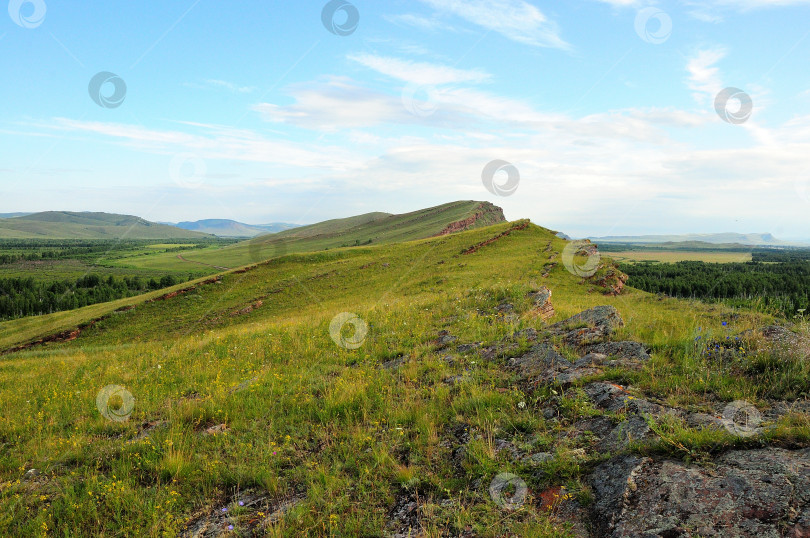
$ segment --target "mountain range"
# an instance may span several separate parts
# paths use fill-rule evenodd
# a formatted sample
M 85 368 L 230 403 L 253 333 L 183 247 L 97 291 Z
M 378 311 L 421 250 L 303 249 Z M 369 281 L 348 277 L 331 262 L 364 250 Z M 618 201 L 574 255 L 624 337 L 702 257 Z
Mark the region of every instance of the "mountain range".
M 191 222 L 165 223 L 182 229 L 224 237 L 253 237 L 268 233 L 275 233 L 298 227 L 300 225 L 288 223 L 274 223 L 259 225 L 253 225 L 227 219 L 206 219 Z
M 724 245 L 733 244 L 749 246 L 801 246 L 803 243 L 785 241 L 775 238 L 771 233 L 756 233 L 742 234 L 741 233 L 728 233 L 694 234 L 660 235 L 620 236 L 588 237 L 593 241 L 599 243 L 653 244 L 668 243 L 699 242 L 715 245 L 724 244 Z

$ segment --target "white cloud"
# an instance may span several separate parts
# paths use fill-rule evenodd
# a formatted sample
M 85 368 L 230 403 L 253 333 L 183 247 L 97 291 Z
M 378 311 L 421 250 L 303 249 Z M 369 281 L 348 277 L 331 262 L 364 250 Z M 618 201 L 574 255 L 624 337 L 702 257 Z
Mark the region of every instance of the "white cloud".
M 713 48 L 698 51 L 697 54 L 688 60 L 686 68 L 689 74 L 688 81 L 688 87 L 695 92 L 695 97 L 698 102 L 705 102 L 707 96 L 712 99 L 724 88 L 720 75 L 719 68 L 715 65 L 726 56 L 726 50 L 723 48 Z
M 487 81 L 491 78 L 490 74 L 478 69 L 464 70 L 438 64 L 423 62 L 417 62 L 390 57 L 386 57 L 368 54 L 349 55 L 349 59 L 389 77 L 410 83 L 421 85 L 440 85 L 458 83 L 479 83 Z
M 571 46 L 560 37 L 557 25 L 546 17 L 538 8 L 523 0 L 420 0 L 440 12 L 452 14 L 484 28 L 498 33 L 511 40 L 528 45 L 566 49 Z
M 184 86 L 200 89 L 224 89 L 234 93 L 243 93 L 241 94 L 251 93 L 257 90 L 257 88 L 253 86 L 241 86 L 231 82 L 214 79 L 208 79 L 201 83 L 185 83 Z
M 384 15 L 383 18 L 395 24 L 410 26 L 425 31 L 433 32 L 440 31 L 456 31 L 452 26 L 434 18 L 430 18 L 408 13 L 409 14 L 388 15 Z
M 305 168 L 335 170 L 356 167 L 356 162 L 344 148 L 323 146 L 311 147 L 282 140 L 268 139 L 253 131 L 202 124 L 188 124 L 196 128 L 194 133 L 178 131 L 150 129 L 135 125 L 116 123 L 87 121 L 64 118 L 54 118 L 51 122 L 34 125 L 39 128 L 67 133 L 101 136 L 103 140 L 145 152 L 164 155 L 174 155 L 180 153 L 192 153 L 204 159 L 229 160 L 263 163 Z
M 687 13 L 694 18 L 701 21 L 714 23 L 722 21 L 724 12 L 733 11 L 746 12 L 758 9 L 810 5 L 810 0 L 680 0 L 687 9 Z M 607 4 L 617 8 L 638 8 L 657 4 L 656 0 L 595 0 L 601 3 Z

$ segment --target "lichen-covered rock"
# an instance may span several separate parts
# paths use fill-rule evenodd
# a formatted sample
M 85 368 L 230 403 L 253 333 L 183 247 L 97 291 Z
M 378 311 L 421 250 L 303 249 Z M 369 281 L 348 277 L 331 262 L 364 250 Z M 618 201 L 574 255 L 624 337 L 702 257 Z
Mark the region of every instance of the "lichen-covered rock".
M 549 330 L 553 335 L 561 336 L 564 344 L 574 347 L 583 347 L 587 345 L 600 343 L 609 339 L 616 329 L 624 325 L 623 321 L 618 311 L 612 306 L 597 306 L 550 326 Z
M 703 413 L 691 413 L 686 418 L 686 425 L 695 429 L 721 429 L 725 426 L 722 418 Z
M 537 378 L 541 377 L 550 370 L 565 369 L 570 367 L 571 363 L 564 357 L 557 352 L 551 345 L 545 343 L 541 343 L 532 347 L 530 351 L 519 357 L 509 359 L 508 364 L 509 368 L 515 370 L 521 378 Z
M 553 325 L 552 328 L 562 327 L 564 328 L 574 324 L 584 323 L 588 326 L 602 328 L 608 333 L 612 333 L 616 329 L 624 325 L 621 316 L 614 306 L 604 305 L 591 308 Z
M 555 312 L 551 300 L 552 293 L 550 289 L 544 286 L 539 289 L 538 291 L 532 292 L 529 295 L 534 304 L 534 311 L 544 321 L 549 319 L 554 316 Z
M 629 415 L 626 420 L 619 421 L 618 423 L 606 416 L 599 416 L 583 419 L 574 424 L 573 428 L 567 433 L 565 437 L 588 441 L 588 449 L 599 453 L 616 452 L 626 449 L 631 441 L 643 441 L 653 438 L 654 434 L 651 430 L 645 418 L 638 415 Z
M 650 360 L 650 356 L 642 343 L 631 341 L 620 341 L 618 342 L 603 342 L 588 347 L 587 350 L 592 353 L 600 353 L 618 359 L 622 365 L 643 364 Z
M 457 341 L 458 337 L 451 335 L 447 330 L 443 330 L 438 333 L 438 337 L 433 341 L 433 345 L 438 349 L 442 349 Z
M 595 536 L 620 537 L 749 537 L 766 538 L 810 536 L 810 449 L 795 451 L 774 448 L 729 452 L 717 459 L 710 468 L 667 460 L 658 462 L 630 455 L 614 458 L 596 468 L 589 479 L 595 496 L 592 512 L 592 523 Z
M 633 397 L 626 387 L 608 382 L 594 382 L 585 386 L 583 390 L 596 407 L 608 411 L 615 412 L 621 410 L 627 413 L 642 415 L 657 416 L 666 413 L 680 415 L 684 412 L 654 403 L 642 398 Z

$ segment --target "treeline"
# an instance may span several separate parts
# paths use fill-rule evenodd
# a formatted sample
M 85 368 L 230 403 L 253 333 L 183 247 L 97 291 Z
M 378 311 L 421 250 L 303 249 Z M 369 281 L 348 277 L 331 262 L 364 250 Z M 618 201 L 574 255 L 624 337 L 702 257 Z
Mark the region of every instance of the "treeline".
M 151 278 L 147 280 L 137 276 L 118 278 L 111 275 L 105 278 L 91 273 L 74 281 L 64 280 L 50 282 L 38 281 L 32 278 L 0 278 L 0 321 L 79 308 L 85 306 L 141 294 L 145 292 L 172 286 L 180 282 L 175 276 L 167 275 L 159 279 Z
M 804 261 L 810 261 L 810 249 L 786 249 L 784 250 L 761 250 L 752 252 L 752 261 L 757 262 L 781 262 Z
M 81 260 L 95 260 L 99 258 L 111 258 L 124 253 L 135 251 L 160 242 L 160 240 L 126 240 L 38 239 L 0 239 L 0 266 L 25 261 L 56 260 L 74 259 Z M 178 246 L 167 248 L 165 252 L 177 252 L 186 250 L 201 249 L 214 245 L 222 246 L 236 242 L 232 239 L 210 238 L 192 240 L 184 239 L 168 239 L 164 241 Z
M 628 285 L 653 293 L 661 293 L 675 297 L 715 300 L 729 300 L 737 305 L 757 306 L 770 311 L 778 311 L 787 316 L 794 316 L 799 309 L 807 309 L 810 304 L 810 261 L 791 261 L 780 263 L 749 262 L 720 264 L 692 261 L 685 261 L 668 264 L 655 264 L 651 263 L 623 264 L 619 268 L 629 276 Z

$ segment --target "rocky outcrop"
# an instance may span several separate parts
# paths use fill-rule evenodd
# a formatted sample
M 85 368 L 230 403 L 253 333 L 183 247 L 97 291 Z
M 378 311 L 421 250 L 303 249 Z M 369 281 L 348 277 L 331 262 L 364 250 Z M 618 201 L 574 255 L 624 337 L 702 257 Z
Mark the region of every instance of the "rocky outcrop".
M 493 243 L 500 239 L 509 235 L 514 231 L 527 229 L 529 225 L 528 219 L 523 221 L 518 221 L 507 230 L 498 234 L 491 238 L 476 244 L 461 251 L 461 255 L 466 255 L 474 253 L 483 247 Z
M 623 320 L 614 306 L 597 306 L 550 326 L 549 331 L 556 336 L 560 336 L 565 344 L 574 347 L 581 347 L 586 345 L 600 343 L 607 340 L 616 329 L 624 325 Z
M 717 459 L 710 468 L 669 460 L 657 461 L 630 455 L 616 457 L 598 466 L 589 478 L 595 496 L 592 521 L 595 536 L 620 537 L 751 537 L 766 538 L 810 536 L 810 449 L 792 451 L 775 448 L 729 452 Z
M 551 302 L 552 293 L 550 289 L 544 286 L 537 291 L 530 292 L 529 295 L 533 302 L 533 310 L 544 322 L 554 316 L 555 311 Z
M 479 227 L 495 224 L 506 221 L 502 208 L 494 205 L 488 202 L 482 202 L 478 207 L 473 215 L 469 217 L 449 224 L 435 236 L 441 236 L 459 232 Z
M 598 466 L 583 476 L 594 501 L 584 506 L 575 499 L 559 499 L 547 504 L 541 492 L 534 492 L 544 507 L 548 505 L 555 518 L 577 529 L 577 535 L 597 537 L 756 537 L 810 537 L 810 449 L 760 448 L 727 452 L 708 464 L 699 465 L 661 456 L 643 457 L 632 449 L 639 444 L 661 441 L 656 424 L 676 423 L 697 430 L 707 429 L 726 430 L 739 436 L 751 417 L 727 412 L 739 402 L 704 404 L 699 411 L 672 407 L 640 393 L 633 386 L 606 381 L 587 382 L 587 378 L 605 372 L 610 368 L 640 369 L 651 360 L 649 349 L 641 342 L 612 340 L 624 323 L 618 311 L 612 306 L 597 306 L 541 330 L 525 329 L 477 351 L 486 360 L 498 361 L 515 376 L 517 385 L 530 394 L 542 385 L 553 385 L 535 410 L 544 420 L 557 423 L 555 450 L 537 451 L 529 437 L 494 438 L 492 444 L 495 454 L 532 470 L 543 477 L 558 458 L 597 456 Z M 810 406 L 795 402 L 781 408 L 778 402 L 762 410 L 762 432 L 787 412 L 806 412 Z M 766 327 L 748 336 L 781 343 L 793 341 L 794 333 L 782 327 Z M 590 404 L 588 413 L 573 412 L 566 403 L 584 396 Z M 543 304 L 551 297 L 541 289 L 530 296 Z M 453 442 L 454 454 L 462 451 L 469 439 Z M 752 406 L 755 425 L 760 423 L 759 411 Z M 658 449 L 638 451 L 644 454 L 662 454 Z

